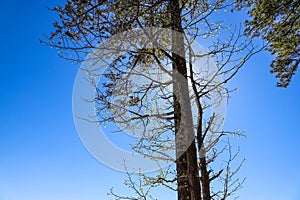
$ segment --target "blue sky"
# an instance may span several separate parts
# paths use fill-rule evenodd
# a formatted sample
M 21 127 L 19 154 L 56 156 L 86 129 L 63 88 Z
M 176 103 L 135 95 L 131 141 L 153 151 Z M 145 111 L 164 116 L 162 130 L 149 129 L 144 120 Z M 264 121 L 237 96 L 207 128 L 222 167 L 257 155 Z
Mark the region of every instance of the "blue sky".
M 122 186 L 124 175 L 103 165 L 92 157 L 85 149 L 81 143 L 74 126 L 72 114 L 72 89 L 78 67 L 58 57 L 56 50 L 40 45 L 38 41 L 42 34 L 50 32 L 54 14 L 47 11 L 46 6 L 55 5 L 52 1 L 40 0 L 18 1 L 0 1 L 0 42 L 1 46 L 0 85 L 0 200 L 96 200 L 110 199 L 106 195 L 110 187 L 116 187 L 118 191 L 126 193 L 125 187 Z M 242 200 L 254 199 L 261 200 L 300 200 L 299 172 L 300 166 L 299 126 L 300 118 L 300 75 L 295 76 L 291 85 L 288 89 L 275 88 L 276 79 L 269 72 L 269 65 L 271 58 L 268 53 L 260 53 L 247 64 L 230 84 L 231 88 L 238 86 L 239 90 L 231 95 L 228 107 L 225 127 L 232 130 L 240 129 L 245 130 L 250 139 L 238 141 L 241 147 L 241 155 L 246 158 L 246 162 L 239 176 L 246 176 L 247 180 L 244 187 L 239 193 Z M 173 194 L 161 191 L 159 197 L 164 200 L 175 199 Z

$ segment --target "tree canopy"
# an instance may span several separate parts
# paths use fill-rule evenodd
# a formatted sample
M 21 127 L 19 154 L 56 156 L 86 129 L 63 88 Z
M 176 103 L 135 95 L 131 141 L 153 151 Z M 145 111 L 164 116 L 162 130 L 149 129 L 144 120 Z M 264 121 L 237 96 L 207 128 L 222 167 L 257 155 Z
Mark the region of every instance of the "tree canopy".
M 238 0 L 239 4 L 238 8 L 245 7 L 250 7 L 250 11 L 248 13 L 251 18 L 245 22 L 247 26 L 245 32 L 252 37 L 256 37 L 260 36 L 269 43 L 267 50 L 271 52 L 275 57 L 271 64 L 271 72 L 276 74 L 278 81 L 277 86 L 282 87 L 286 87 L 290 84 L 291 80 L 297 69 L 300 63 L 300 1 L 296 0 Z
M 231 29 L 219 20 L 218 15 L 222 12 L 234 8 L 234 1 L 177 0 L 68 0 L 64 6 L 58 6 L 53 9 L 57 14 L 59 18 L 54 24 L 55 30 L 44 43 L 48 45 L 59 49 L 61 56 L 72 61 L 85 61 L 91 67 L 85 70 L 91 77 L 101 77 L 103 81 L 99 84 L 91 79 L 97 93 L 90 101 L 96 103 L 97 121 L 103 124 L 111 122 L 121 124 L 121 131 L 127 128 L 139 127 L 152 137 L 143 137 L 131 148 L 136 152 L 147 157 L 172 160 L 175 164 L 175 171 L 170 168 L 163 168 L 158 171 L 156 176 L 151 176 L 141 173 L 137 182 L 133 180 L 130 173 L 128 184 L 130 188 L 134 189 L 136 197 L 126 197 L 111 193 L 117 199 L 146 199 L 149 195 L 149 190 L 143 193 L 145 187 L 164 186 L 177 192 L 179 200 L 191 199 L 195 200 L 227 199 L 235 195 L 235 192 L 241 188 L 244 179 L 235 177 L 242 164 L 237 164 L 235 168 L 231 166 L 237 156 L 233 151 L 228 138 L 231 134 L 243 136 L 240 131 L 228 131 L 221 129 L 224 118 L 216 112 L 210 113 L 211 109 L 217 105 L 226 102 L 228 95 L 232 90 L 225 87 L 225 83 L 232 79 L 251 56 L 259 51 L 249 38 L 245 37 L 239 27 Z M 195 40 L 207 41 L 208 45 L 206 51 L 194 51 L 192 45 Z M 103 59 L 107 61 L 107 67 L 104 73 L 99 74 L 93 67 Z M 105 43 L 116 36 L 121 36 L 123 42 L 117 41 L 110 46 Z M 174 149 L 177 158 L 173 160 L 164 152 L 169 149 Z M 132 47 L 121 55 L 116 53 L 128 45 Z M 103 52 L 99 57 L 85 57 L 94 52 Z M 173 30 L 172 34 L 166 33 L 160 29 Z M 178 81 L 175 74 L 179 74 L 183 81 Z M 132 34 L 131 30 L 142 30 Z M 204 62 L 195 62 L 200 58 Z M 142 33 L 144 38 L 137 37 Z M 140 77 L 145 81 L 138 81 Z

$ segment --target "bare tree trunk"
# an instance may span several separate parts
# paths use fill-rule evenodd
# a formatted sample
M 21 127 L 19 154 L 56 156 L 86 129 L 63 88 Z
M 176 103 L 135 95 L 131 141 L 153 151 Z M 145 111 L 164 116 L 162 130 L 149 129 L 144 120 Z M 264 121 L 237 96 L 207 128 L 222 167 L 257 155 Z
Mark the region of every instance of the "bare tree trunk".
M 175 135 L 177 135 L 179 130 L 179 126 L 183 126 L 185 138 L 176 138 L 176 148 L 182 148 L 181 139 L 187 141 L 189 137 L 193 137 L 192 142 L 185 152 L 179 156 L 176 162 L 177 175 L 178 193 L 178 200 L 185 200 L 189 199 L 194 200 L 202 200 L 201 196 L 201 192 L 199 175 L 197 161 L 197 153 L 193 130 L 192 125 L 192 116 L 190 103 L 189 100 L 186 104 L 188 112 L 182 113 L 181 107 L 179 101 L 179 97 L 174 95 L 174 107 L 175 129 Z M 184 39 L 182 36 L 173 41 L 172 45 L 173 51 L 172 55 L 173 61 L 173 69 L 187 79 L 187 70 L 186 61 L 184 57 L 185 53 L 184 44 Z M 178 0 L 170 0 L 170 9 L 171 13 L 172 29 L 179 32 L 183 33 L 181 18 L 181 13 Z M 181 93 L 188 96 L 183 98 L 189 98 L 188 83 L 186 80 L 182 87 L 176 89 L 182 90 L 186 90 Z M 186 123 L 181 124 L 184 120 Z
M 209 172 L 207 170 L 207 163 L 205 155 L 205 153 L 201 153 L 200 163 L 201 179 L 202 188 L 203 196 L 203 200 L 211 200 L 210 187 L 210 183 Z M 204 151 L 202 148 L 200 151 Z

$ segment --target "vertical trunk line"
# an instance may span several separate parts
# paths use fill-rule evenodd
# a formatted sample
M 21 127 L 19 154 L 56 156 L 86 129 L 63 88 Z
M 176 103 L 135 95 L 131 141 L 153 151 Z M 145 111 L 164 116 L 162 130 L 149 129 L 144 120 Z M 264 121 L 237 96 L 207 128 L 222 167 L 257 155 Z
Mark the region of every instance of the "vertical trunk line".
M 195 139 L 193 139 L 192 143 L 182 155 L 177 158 L 176 163 L 177 174 L 178 194 L 178 200 L 202 200 L 201 195 L 200 183 L 198 166 L 197 161 L 197 151 L 195 141 Z M 184 38 L 180 37 L 179 39 L 173 40 L 172 46 L 173 50 L 172 56 L 174 60 L 172 61 L 173 70 L 175 70 L 187 79 L 187 69 L 185 57 L 180 56 L 185 55 Z M 172 29 L 178 32 L 183 33 L 181 17 L 181 13 L 178 0 L 170 0 L 169 8 L 170 8 L 171 17 Z M 178 132 L 181 121 L 181 117 L 186 117 L 182 116 L 180 104 L 177 97 L 174 94 L 174 108 L 175 130 L 175 136 Z M 181 147 L 179 143 L 176 139 L 176 149 Z M 189 127 L 192 132 L 187 134 L 193 134 L 193 128 Z M 174 53 L 174 49 L 176 49 L 175 53 L 176 52 L 180 52 L 178 54 Z M 188 89 L 187 82 L 186 83 L 186 89 Z M 189 94 L 188 90 L 187 93 Z

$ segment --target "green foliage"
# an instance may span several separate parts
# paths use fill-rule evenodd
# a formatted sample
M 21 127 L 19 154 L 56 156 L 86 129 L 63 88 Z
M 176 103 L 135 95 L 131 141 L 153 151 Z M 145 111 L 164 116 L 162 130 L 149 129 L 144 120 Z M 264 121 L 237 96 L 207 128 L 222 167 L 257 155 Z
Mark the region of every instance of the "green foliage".
M 296 0 L 239 0 L 238 8 L 249 7 L 252 9 L 247 13 L 252 17 L 251 20 L 245 22 L 247 26 L 246 31 L 247 34 L 253 37 L 260 36 L 269 43 L 267 50 L 277 57 L 271 62 L 272 73 L 276 73 L 276 76 L 279 80 L 277 84 L 278 87 L 287 87 L 290 83 L 292 77 L 295 73 L 300 63 L 300 13 L 300 1 Z
M 140 173 L 135 181 L 132 174 L 128 173 L 128 180 L 124 183 L 134 191 L 137 197 L 120 196 L 110 191 L 115 199 L 151 199 L 150 192 L 151 187 L 163 186 L 177 191 L 178 199 L 198 199 L 203 200 L 220 199 L 224 200 L 234 195 L 237 190 L 241 188 L 243 180 L 234 177 L 239 170 L 240 166 L 235 170 L 229 167 L 236 157 L 232 152 L 230 143 L 223 139 L 231 134 L 243 137 L 243 133 L 218 130 L 222 126 L 223 116 L 213 113 L 211 117 L 206 114 L 214 106 L 226 101 L 230 91 L 223 85 L 231 80 L 250 57 L 259 51 L 253 44 L 251 38 L 245 38 L 238 28 L 232 30 L 218 19 L 219 13 L 234 8 L 234 2 L 222 0 L 128 0 L 68 0 L 65 5 L 53 8 L 59 18 L 54 24 L 54 32 L 42 43 L 59 49 L 62 57 L 77 62 L 84 61 L 86 55 L 92 52 L 102 51 L 101 57 L 97 57 L 96 62 L 109 60 L 104 74 L 97 74 L 97 68 L 90 58 L 92 67 L 86 71 L 92 77 L 102 77 L 99 85 L 91 78 L 97 92 L 95 98 L 90 101 L 95 103 L 97 116 L 100 124 L 112 122 L 118 124 L 121 132 L 129 128 L 134 134 L 140 130 L 152 137 L 141 137 L 136 144 L 132 144 L 132 149 L 139 154 L 152 158 L 173 161 L 176 166 L 176 171 L 169 168 L 164 172 L 162 168 L 155 176 L 150 176 Z M 116 50 L 124 49 L 122 44 L 117 42 L 105 47 L 105 42 L 114 36 L 136 28 L 150 28 L 145 41 L 140 41 L 138 45 L 121 55 L 115 54 Z M 177 88 L 171 72 L 170 67 L 177 70 L 190 82 L 191 86 L 186 82 L 180 93 L 186 97 L 191 91 L 191 102 L 181 104 L 170 88 Z M 183 33 L 188 42 L 184 43 L 183 37 L 164 37 L 154 42 L 152 48 L 144 48 L 144 43 L 150 43 L 152 39 L 149 34 L 156 39 L 160 32 L 153 34 L 154 27 L 167 28 Z M 194 51 L 191 47 L 193 40 L 206 40 L 208 52 Z M 191 135 L 192 141 L 189 148 L 180 154 L 185 138 Z M 122 41 L 127 41 L 130 37 L 130 44 L 135 45 L 136 39 L 127 33 L 122 35 Z M 186 135 L 177 133 L 181 121 L 189 121 L 184 128 Z M 175 160 L 167 154 L 169 149 L 176 150 L 180 156 Z M 193 103 L 193 112 L 182 112 L 180 108 Z M 163 48 L 155 43 L 169 43 L 174 40 L 171 49 Z M 215 62 L 215 70 L 207 70 L 211 62 Z M 228 160 L 224 159 L 223 152 L 229 155 Z M 173 50 L 180 50 L 181 56 L 176 54 Z M 222 169 L 216 168 L 219 163 Z M 216 80 L 221 76 L 220 81 Z

